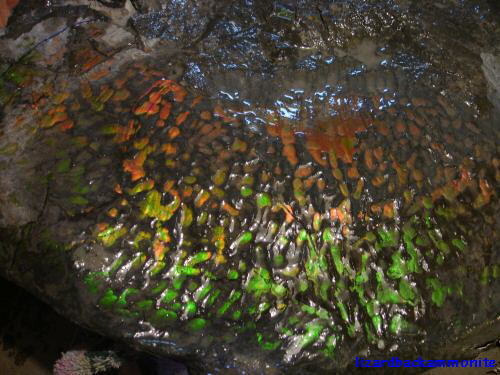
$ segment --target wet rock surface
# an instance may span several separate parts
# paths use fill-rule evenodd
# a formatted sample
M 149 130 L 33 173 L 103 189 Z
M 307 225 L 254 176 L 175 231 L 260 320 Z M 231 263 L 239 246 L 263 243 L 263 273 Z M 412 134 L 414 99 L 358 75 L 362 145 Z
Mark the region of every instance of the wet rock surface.
M 495 88 L 494 46 L 500 39 L 499 20 L 488 2 L 472 1 L 413 2 L 409 1 L 279 2 L 95 2 L 16 7 L 0 43 L 4 51 L 0 90 L 3 113 L 0 131 L 0 272 L 32 292 L 78 323 L 146 350 L 183 360 L 193 373 L 319 373 L 353 371 L 354 357 L 413 359 L 418 356 L 437 359 L 473 356 L 500 336 L 499 254 L 498 250 L 500 169 L 498 111 L 487 87 Z
M 491 102 L 495 105 L 497 109 L 500 109 L 500 57 L 491 53 L 482 53 L 481 56 L 483 63 L 482 68 L 485 76 L 488 83 L 489 90 L 488 91 L 488 96 Z

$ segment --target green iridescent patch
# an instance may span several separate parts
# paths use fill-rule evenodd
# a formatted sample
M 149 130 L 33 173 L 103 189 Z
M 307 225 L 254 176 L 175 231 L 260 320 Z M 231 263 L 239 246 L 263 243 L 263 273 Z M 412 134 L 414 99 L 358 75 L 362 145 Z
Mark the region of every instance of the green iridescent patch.
M 253 194 L 253 190 L 250 187 L 246 186 L 242 186 L 240 190 L 240 192 L 241 196 L 245 198 L 251 196 Z
M 378 234 L 380 238 L 380 246 L 384 248 L 385 247 L 396 247 L 398 243 L 398 237 L 399 239 L 398 232 L 397 232 L 393 230 L 386 230 L 382 228 L 378 230 Z
M 194 331 L 199 331 L 203 329 L 206 325 L 206 320 L 202 318 L 196 318 L 188 322 L 187 327 L 189 330 Z
M 257 206 L 260 208 L 268 207 L 271 206 L 271 200 L 269 194 L 265 193 L 258 193 L 256 197 Z
M 131 189 L 127 189 L 127 193 L 133 196 L 145 191 L 150 190 L 154 187 L 154 181 L 149 179 L 148 180 L 141 182 L 137 184 L 132 188 Z
M 151 190 L 147 195 L 144 201 L 140 203 L 140 207 L 141 211 L 144 216 L 153 217 L 158 219 L 161 221 L 168 221 L 173 215 L 180 205 L 180 200 L 178 196 L 174 196 L 172 202 L 166 205 L 161 205 L 161 194 L 155 190 Z
M 104 245 L 104 246 L 109 247 L 113 245 L 116 241 L 118 239 L 123 236 L 127 233 L 127 229 L 120 224 L 116 225 L 116 226 L 108 228 L 101 232 L 97 235 L 98 237 Z
M 272 286 L 271 281 L 271 277 L 269 271 L 263 268 L 255 268 L 250 272 L 249 279 L 248 283 L 246 288 L 249 293 L 253 293 L 257 297 L 265 293 L 269 292 Z
M 428 278 L 427 277 L 426 282 L 427 287 L 432 289 L 432 292 L 431 297 L 432 301 L 436 306 L 440 307 L 443 305 L 446 298 L 447 292 L 447 288 L 442 285 L 440 281 L 436 278 Z
M 299 342 L 299 347 L 303 349 L 312 344 L 318 340 L 321 332 L 324 328 L 324 326 L 318 322 L 311 322 L 306 325 L 306 330 L 305 334 L 301 336 L 301 340 Z
M 99 301 L 99 305 L 100 305 L 104 308 L 108 309 L 112 308 L 115 303 L 118 299 L 118 297 L 116 296 L 111 288 L 108 288 L 104 294 Z

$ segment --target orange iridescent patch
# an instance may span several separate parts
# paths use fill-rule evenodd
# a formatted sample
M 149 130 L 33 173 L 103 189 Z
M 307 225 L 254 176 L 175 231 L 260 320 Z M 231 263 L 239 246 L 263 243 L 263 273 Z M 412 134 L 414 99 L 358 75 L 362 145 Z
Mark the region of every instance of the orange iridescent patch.
M 204 124 L 201 128 L 199 132 L 199 134 L 204 135 L 208 134 L 212 131 L 213 127 L 213 125 L 211 124 Z
M 118 124 L 112 125 L 109 130 L 110 133 L 115 134 L 113 141 L 117 143 L 123 143 L 129 141 L 132 135 L 136 133 L 140 126 L 139 127 L 138 123 L 136 128 L 136 123 L 134 120 L 130 120 L 127 126 L 122 126 Z
M 201 102 L 203 98 L 202 96 L 198 96 L 194 98 L 191 104 L 191 108 L 193 108 Z
M 394 205 L 391 201 L 391 203 L 386 203 L 383 207 L 383 216 L 389 219 L 393 219 L 394 217 Z
M 68 119 L 66 112 L 55 112 L 52 116 L 50 115 L 49 114 L 43 117 L 41 123 L 41 127 L 46 128 L 52 127 L 59 122 L 60 122 L 64 121 Z
M 144 115 L 142 114 L 152 115 L 158 112 L 159 108 L 158 104 L 147 101 L 144 102 L 144 103 L 135 109 L 134 114 L 137 115 Z
M 307 179 L 306 179 L 303 184 L 305 189 L 308 190 L 314 185 L 315 179 L 311 177 Z
M 354 164 L 352 167 L 348 169 L 347 173 L 348 177 L 352 179 L 356 179 L 360 177 L 357 167 Z
M 166 192 L 170 192 L 174 186 L 176 182 L 175 180 L 168 180 L 164 183 L 163 188 L 163 190 Z
M 391 154 L 391 159 L 393 160 L 392 165 L 393 169 L 396 171 L 398 179 L 398 183 L 401 187 L 402 186 L 406 185 L 408 177 L 408 173 L 407 169 L 402 167 L 399 163 L 398 164 L 396 160 Z
M 283 150 L 283 154 L 288 160 L 291 165 L 294 166 L 298 163 L 298 159 L 295 148 L 292 144 L 288 144 L 290 145 L 284 145 Z
M 207 121 L 211 120 L 212 116 L 211 112 L 207 111 L 202 111 L 200 114 L 200 118 L 205 121 Z
M 358 141 L 356 135 L 365 130 L 371 122 L 371 118 L 366 114 L 359 112 L 359 99 L 355 98 L 339 98 L 339 104 L 333 104 L 332 107 L 337 114 L 333 116 L 316 120 L 312 126 L 307 125 L 302 122 L 293 123 L 292 121 L 279 119 L 274 116 L 274 121 L 270 121 L 266 129 L 270 136 L 279 136 L 282 142 L 285 146 L 283 152 L 293 166 L 295 163 L 295 147 L 286 147 L 294 144 L 296 134 L 300 133 L 305 135 L 306 141 L 306 148 L 316 163 L 326 167 L 329 162 L 323 157 L 323 153 L 327 153 L 330 158 L 330 163 L 332 167 L 337 168 L 337 164 L 335 159 L 339 159 L 346 163 L 352 163 Z
M 295 177 L 299 177 L 302 178 L 307 177 L 312 174 L 313 170 L 311 166 L 309 165 L 302 165 L 297 168 L 295 172 Z
M 291 223 L 294 221 L 294 217 L 293 213 L 292 208 L 291 206 L 286 204 L 282 204 L 281 207 L 285 213 L 285 221 L 290 224 Z
M 178 127 L 171 127 L 168 131 L 167 133 L 169 138 L 172 139 L 176 138 L 180 133 L 180 131 Z
M 63 105 L 61 104 L 54 107 L 48 111 L 48 114 L 53 115 L 56 113 L 64 113 L 66 111 L 66 107 Z
M 228 203 L 227 202 L 223 202 L 222 205 L 222 209 L 224 210 L 232 216 L 238 216 L 239 214 L 239 210 L 238 210 Z
M 135 181 L 145 176 L 145 172 L 143 168 L 143 165 L 146 159 L 147 155 L 146 150 L 142 150 L 132 159 L 127 159 L 123 161 L 123 167 L 125 172 L 131 172 L 131 181 Z
M 375 121 L 374 124 L 378 132 L 386 137 L 389 136 L 390 132 L 389 129 L 385 123 L 381 121 Z
M 149 144 L 149 137 L 145 137 L 138 139 L 133 143 L 133 147 L 138 150 L 141 150 Z
M 156 260 L 162 260 L 167 250 L 167 247 L 166 247 L 164 242 L 159 239 L 155 239 L 153 242 L 153 252 Z
M 226 134 L 226 128 L 223 128 L 220 122 L 215 122 L 214 126 L 211 129 L 210 133 L 204 139 L 205 142 L 209 142 L 216 138 L 222 136 L 225 132 Z
M 340 207 L 334 208 L 333 207 L 330 211 L 330 219 L 334 222 L 338 220 L 342 223 L 348 223 L 349 216 L 347 211 L 345 208 L 338 206 Z
M 185 111 L 187 112 L 180 113 L 177 117 L 175 122 L 177 126 L 181 125 L 186 119 L 190 113 L 189 111 Z
M 162 95 L 161 94 L 159 91 L 154 91 L 150 93 L 149 98 L 149 102 L 151 103 L 158 104 L 161 100 Z
M 373 154 L 371 149 L 366 149 L 364 155 L 364 159 L 365 165 L 369 170 L 373 170 L 375 167 L 373 158 Z
M 215 116 L 216 116 L 220 118 L 225 122 L 232 122 L 236 120 L 235 118 L 230 116 L 226 114 L 223 108 L 220 104 L 217 104 L 214 108 L 213 112 Z
M 109 226 L 109 224 L 107 223 L 98 223 L 97 226 L 98 231 L 101 232 L 108 228 Z
M 96 54 L 89 59 L 83 64 L 81 69 L 83 73 L 84 72 L 88 72 L 90 70 L 95 66 L 100 63 L 103 59 L 103 57 L 101 56 Z
M 177 152 L 177 148 L 173 144 L 169 143 L 165 144 L 164 144 L 161 149 L 165 154 L 170 155 L 172 155 L 176 153 Z
M 202 207 L 210 197 L 210 193 L 204 190 L 201 190 L 197 196 L 194 203 L 196 204 L 194 205 L 198 208 Z
M 373 150 L 373 153 L 376 158 L 379 162 L 381 162 L 383 158 L 383 148 L 379 146 Z
M 182 196 L 185 198 L 191 197 L 193 192 L 193 188 L 191 186 L 187 186 L 186 188 L 185 186 L 182 192 Z
M 177 84 L 173 84 L 172 87 L 171 91 L 173 92 L 174 96 L 174 100 L 177 102 L 183 102 L 187 94 L 187 91 L 181 86 Z
M 128 79 L 128 77 L 123 77 L 115 79 L 114 84 L 117 89 L 121 89 L 124 86 Z
M 62 131 L 66 131 L 74 127 L 74 121 L 69 119 L 68 119 L 64 121 L 59 125 L 59 129 Z
M 169 117 L 171 111 L 172 105 L 170 102 L 165 102 L 162 106 L 161 110 L 159 115 L 160 119 L 165 120 Z

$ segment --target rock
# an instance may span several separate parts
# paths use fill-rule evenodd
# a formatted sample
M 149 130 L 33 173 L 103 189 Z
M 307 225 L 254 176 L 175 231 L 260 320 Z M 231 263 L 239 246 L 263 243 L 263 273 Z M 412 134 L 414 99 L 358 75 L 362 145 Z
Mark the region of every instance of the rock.
M 27 46 L 35 47 L 43 42 L 43 49 L 39 49 L 40 56 L 36 63 L 46 66 L 56 67 L 63 61 L 62 57 L 66 51 L 67 38 L 70 30 L 64 18 L 55 17 L 48 20 L 43 21 L 35 25 L 29 32 L 25 33 L 21 37 L 14 39 L 7 38 L 0 40 L 0 48 L 4 51 L 5 55 L 12 59 L 20 59 L 28 50 Z
M 483 63 L 482 68 L 489 87 L 489 98 L 499 111 L 500 109 L 500 57 L 494 55 L 490 53 L 482 53 L 481 56 Z
M 137 12 L 131 0 L 125 0 L 120 6 L 116 7 L 105 5 L 107 3 L 102 3 L 98 1 L 94 1 L 90 2 L 83 0 L 67 0 L 57 5 L 62 6 L 66 6 L 70 5 L 79 6 L 87 6 L 91 9 L 96 11 L 104 15 L 110 19 L 113 24 L 121 28 L 125 28 L 130 18 L 134 16 Z
M 114 26 L 93 23 L 82 26 L 66 46 L 72 70 L 55 72 L 41 70 L 35 59 L 27 72 L 14 63 L 2 84 L 17 88 L 1 96 L 6 109 L 0 136 L 0 192 L 0 274 L 15 281 L 79 324 L 147 351 L 185 361 L 192 373 L 285 373 L 317 374 L 353 372 L 355 356 L 381 360 L 395 355 L 404 360 L 420 356 L 433 359 L 470 357 L 500 336 L 498 313 L 500 305 L 499 198 L 499 137 L 486 114 L 465 103 L 462 94 L 453 91 L 435 65 L 429 74 L 425 73 L 442 51 L 433 44 L 425 53 L 385 49 L 388 64 L 380 65 L 377 56 L 351 48 L 351 56 L 318 56 L 323 44 L 301 60 L 284 32 L 296 26 L 289 5 L 270 10 L 274 24 L 266 25 L 264 14 L 254 14 L 265 37 L 240 40 L 252 55 L 242 71 L 244 59 L 236 45 L 213 46 L 234 16 L 234 33 L 218 41 L 237 41 L 248 13 L 236 18 L 237 6 L 198 43 L 185 51 L 174 40 L 157 42 L 152 51 L 110 50 Z M 331 14 L 304 6 L 304 23 L 326 38 L 327 15 L 355 20 L 361 10 L 337 9 Z M 388 37 L 389 18 L 376 9 L 363 26 L 370 38 Z M 193 3 L 183 13 L 192 23 L 168 23 L 179 33 L 182 46 L 190 29 L 196 39 L 203 28 L 195 24 L 198 8 Z M 204 94 L 190 87 L 203 74 Z M 461 68 L 467 82 L 470 65 Z M 378 30 L 370 21 L 382 23 Z M 157 19 L 148 26 L 163 24 Z
M 133 35 L 129 32 L 113 24 L 106 29 L 105 34 L 100 39 L 111 47 L 121 46 L 133 40 Z

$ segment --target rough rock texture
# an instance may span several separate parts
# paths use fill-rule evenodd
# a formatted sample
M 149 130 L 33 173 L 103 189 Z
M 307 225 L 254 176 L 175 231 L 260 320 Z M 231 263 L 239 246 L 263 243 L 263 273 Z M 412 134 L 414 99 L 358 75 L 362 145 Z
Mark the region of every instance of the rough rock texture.
M 498 25 L 484 2 L 417 2 L 262 2 L 180 3 L 171 1 L 149 7 L 145 1 L 128 23 L 115 23 L 109 15 L 127 2 L 108 11 L 56 4 L 33 12 L 37 29 L 7 32 L 2 44 L 11 55 L 3 67 L 0 96 L 4 109 L 0 139 L 0 272 L 41 297 L 65 315 L 87 327 L 127 341 L 136 347 L 185 360 L 192 372 L 308 373 L 351 372 L 355 356 L 441 359 L 472 356 L 500 336 L 499 182 L 500 166 L 498 114 L 487 98 L 487 83 L 493 75 L 487 54 L 498 37 Z M 68 14 L 55 38 L 46 16 Z M 22 40 L 41 40 L 48 40 L 19 52 Z M 89 12 L 101 12 L 96 19 L 80 18 Z M 487 70 L 482 75 L 480 52 Z M 450 55 L 459 63 L 449 64 Z
M 489 97 L 491 101 L 496 107 L 500 111 L 500 56 L 496 56 L 490 53 L 482 53 L 481 56 L 483 63 L 482 68 L 489 87 Z

